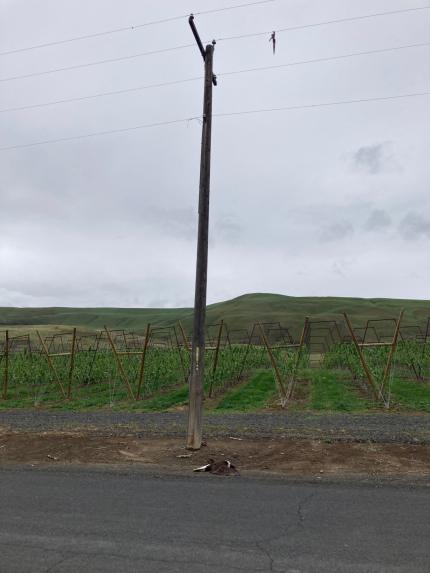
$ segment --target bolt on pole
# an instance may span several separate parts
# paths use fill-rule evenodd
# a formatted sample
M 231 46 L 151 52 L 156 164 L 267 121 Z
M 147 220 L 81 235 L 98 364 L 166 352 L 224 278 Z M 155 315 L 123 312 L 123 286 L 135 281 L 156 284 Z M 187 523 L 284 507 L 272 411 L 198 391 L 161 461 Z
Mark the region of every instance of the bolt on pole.
M 212 110 L 212 86 L 216 85 L 216 78 L 213 73 L 213 60 L 214 44 L 209 44 L 204 48 L 194 23 L 194 18 L 192 14 L 189 19 L 189 23 L 204 61 L 205 67 L 203 117 L 201 151 L 198 220 L 198 233 L 194 311 L 194 322 L 191 355 L 191 369 L 189 383 L 189 405 L 187 439 L 186 445 L 188 449 L 197 450 L 201 448 L 202 442 L 202 425 L 203 391 L 205 360 L 205 332 L 206 310 L 207 276 L 209 220 L 210 178 L 211 144 Z

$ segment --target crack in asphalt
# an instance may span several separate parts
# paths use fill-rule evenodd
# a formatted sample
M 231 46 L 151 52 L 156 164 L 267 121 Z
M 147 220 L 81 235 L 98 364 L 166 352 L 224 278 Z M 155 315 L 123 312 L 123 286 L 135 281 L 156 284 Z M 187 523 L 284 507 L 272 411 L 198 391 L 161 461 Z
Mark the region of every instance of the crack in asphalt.
M 275 560 L 274 559 L 267 548 L 264 547 L 261 542 L 256 542 L 255 544 L 258 549 L 269 559 L 269 571 L 274 571 L 274 564 Z
M 305 507 L 315 496 L 316 498 L 318 492 L 314 491 L 306 496 L 298 502 L 297 509 L 296 508 L 297 521 L 288 525 L 281 535 L 276 536 L 255 542 L 255 546 L 269 559 L 269 571 L 275 572 L 275 559 L 268 548 L 263 545 L 264 544 L 269 545 L 280 541 L 283 539 L 287 538 L 291 531 L 295 528 L 302 531 L 304 528 L 305 517 L 304 512 Z
M 302 529 L 304 528 L 305 517 L 303 511 L 305 507 L 312 499 L 318 495 L 317 490 L 305 496 L 302 500 L 299 500 L 296 511 L 297 520 L 294 522 L 287 525 L 282 533 L 278 535 L 265 538 L 259 538 L 261 539 L 257 542 L 261 544 L 263 543 L 268 544 L 276 542 L 288 536 L 293 528 L 297 528 Z
M 307 496 L 301 501 L 299 501 L 297 508 L 298 523 L 299 527 L 304 528 L 305 517 L 304 513 L 304 509 L 307 504 L 317 495 L 317 492 L 313 492 Z
M 48 567 L 45 571 L 45 573 L 53 573 L 57 568 L 60 565 L 73 557 L 73 555 L 63 555 L 63 556 L 60 560 L 49 566 Z

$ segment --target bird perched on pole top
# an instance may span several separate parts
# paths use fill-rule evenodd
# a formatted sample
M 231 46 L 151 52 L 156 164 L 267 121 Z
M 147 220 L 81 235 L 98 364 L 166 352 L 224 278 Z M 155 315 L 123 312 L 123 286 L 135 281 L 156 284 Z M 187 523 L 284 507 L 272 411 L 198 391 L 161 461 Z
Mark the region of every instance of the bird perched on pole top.
M 276 33 L 277 32 L 273 31 L 269 40 L 269 42 L 272 42 L 273 48 L 273 54 L 275 54 L 276 48 Z

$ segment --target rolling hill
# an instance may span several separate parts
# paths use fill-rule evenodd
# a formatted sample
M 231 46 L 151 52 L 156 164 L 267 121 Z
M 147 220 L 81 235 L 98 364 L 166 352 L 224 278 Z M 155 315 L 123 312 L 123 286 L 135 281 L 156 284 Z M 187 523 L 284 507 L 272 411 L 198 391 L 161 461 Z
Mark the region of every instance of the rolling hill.
M 222 319 L 227 323 L 230 329 L 246 329 L 255 322 L 280 322 L 291 329 L 297 335 L 306 315 L 314 319 L 340 319 L 342 312 L 348 312 L 356 326 L 363 325 L 368 318 L 396 318 L 401 308 L 405 309 L 404 323 L 425 325 L 430 315 L 430 301 L 390 299 L 370 299 L 327 297 L 293 297 L 275 294 L 256 293 L 244 295 L 227 301 L 208 305 L 207 320 L 209 324 L 218 322 Z M 106 325 L 111 328 L 125 329 L 133 331 L 142 331 L 148 322 L 160 326 L 169 326 L 180 320 L 188 332 L 192 328 L 192 309 L 186 308 L 157 309 L 153 308 L 20 308 L 1 307 L 0 312 L 0 329 L 13 326 L 18 330 L 23 332 L 33 330 L 35 326 L 41 326 L 45 330 L 60 326 L 68 328 L 75 326 L 85 330 L 97 330 Z

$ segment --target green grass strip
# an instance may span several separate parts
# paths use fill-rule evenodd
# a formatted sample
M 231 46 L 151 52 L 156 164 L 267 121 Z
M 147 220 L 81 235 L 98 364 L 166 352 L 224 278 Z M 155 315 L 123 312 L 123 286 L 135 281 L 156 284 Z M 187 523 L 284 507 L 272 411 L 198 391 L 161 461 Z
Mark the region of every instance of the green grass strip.
M 310 406 L 311 410 L 326 411 L 340 411 L 345 412 L 362 411 L 368 409 L 372 405 L 365 399 L 360 397 L 355 391 L 350 382 L 344 378 L 341 374 L 334 372 L 319 370 L 312 374 L 312 380 Z
M 427 412 L 430 412 L 430 386 L 419 382 L 415 382 L 404 380 L 394 379 L 391 386 L 392 407 L 396 408 Z
M 260 409 L 265 407 L 269 399 L 273 397 L 276 393 L 276 387 L 274 378 L 272 372 L 259 372 L 247 383 L 239 388 L 229 391 L 219 403 L 216 408 L 216 410 L 251 411 Z
M 144 411 L 164 411 L 174 406 L 185 404 L 188 402 L 188 386 L 184 386 L 170 393 L 164 394 L 143 402 L 136 402 L 136 408 L 140 409 Z

